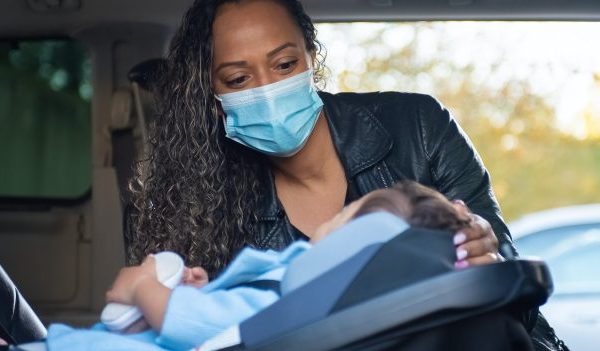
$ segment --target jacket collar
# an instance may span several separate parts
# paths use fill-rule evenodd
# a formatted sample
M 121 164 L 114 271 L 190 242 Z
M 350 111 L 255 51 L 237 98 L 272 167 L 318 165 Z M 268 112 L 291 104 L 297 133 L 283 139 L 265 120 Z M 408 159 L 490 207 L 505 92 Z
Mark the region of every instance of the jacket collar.
M 374 104 L 373 98 L 378 93 L 364 94 L 345 93 L 335 95 L 321 91 L 320 96 L 323 100 L 325 113 L 336 150 L 346 171 L 346 176 L 350 179 L 354 178 L 358 173 L 374 165 L 386 156 L 391 149 L 393 144 L 392 138 L 377 118 L 373 114 L 372 109 L 368 108 L 367 103 Z
M 346 176 L 350 179 L 354 178 L 357 174 L 381 161 L 391 150 L 393 143 L 392 138 L 379 121 L 367 107 L 366 103 L 374 100 L 372 94 L 338 94 L 334 95 L 326 92 L 318 92 L 324 104 L 324 111 L 335 147 L 346 173 Z M 259 205 L 258 214 L 259 220 L 274 220 L 284 214 L 277 197 L 272 173 L 267 171 L 268 175 Z

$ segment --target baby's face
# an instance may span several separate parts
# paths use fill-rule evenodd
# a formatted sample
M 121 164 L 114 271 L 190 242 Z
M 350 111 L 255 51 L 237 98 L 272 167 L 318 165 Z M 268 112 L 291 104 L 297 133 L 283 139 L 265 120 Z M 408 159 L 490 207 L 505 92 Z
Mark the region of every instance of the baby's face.
M 315 243 L 342 226 L 349 222 L 369 199 L 380 196 L 384 196 L 386 192 L 391 191 L 390 189 L 381 189 L 371 192 L 346 206 L 337 214 L 333 218 L 319 226 L 311 239 L 311 243 Z M 450 204 L 456 209 L 460 217 L 468 218 L 470 212 L 467 206 L 460 200 L 451 202 L 441 195 L 438 197 L 430 197 L 434 200 L 437 201 L 442 208 Z M 398 191 L 394 191 L 393 196 L 397 196 L 404 197 L 404 201 L 409 201 L 405 198 L 407 195 Z M 406 210 L 402 210 L 399 208 L 393 213 L 405 213 Z
M 315 233 L 311 238 L 310 242 L 314 243 L 320 240 L 326 236 L 330 233 L 339 228 L 350 221 L 361 207 L 364 202 L 368 199 L 374 196 L 378 196 L 379 192 L 380 193 L 386 190 L 382 189 L 380 190 L 376 190 L 367 194 L 364 196 L 352 202 L 346 206 L 338 213 L 331 219 L 318 227 Z

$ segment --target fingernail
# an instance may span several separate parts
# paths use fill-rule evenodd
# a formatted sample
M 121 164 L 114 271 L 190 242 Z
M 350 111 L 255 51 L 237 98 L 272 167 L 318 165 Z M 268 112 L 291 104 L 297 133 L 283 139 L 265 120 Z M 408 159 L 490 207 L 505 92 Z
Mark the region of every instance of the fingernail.
M 459 232 L 453 237 L 453 241 L 454 245 L 459 245 L 465 242 L 466 240 L 466 236 L 463 232 Z
M 462 260 L 458 260 L 460 261 L 456 261 L 454 265 L 456 266 L 454 267 L 460 269 L 467 268 L 469 265 L 468 261 Z
M 458 260 L 462 260 L 466 258 L 468 253 L 467 252 L 465 249 L 461 248 L 460 248 L 456 250 L 457 261 Z

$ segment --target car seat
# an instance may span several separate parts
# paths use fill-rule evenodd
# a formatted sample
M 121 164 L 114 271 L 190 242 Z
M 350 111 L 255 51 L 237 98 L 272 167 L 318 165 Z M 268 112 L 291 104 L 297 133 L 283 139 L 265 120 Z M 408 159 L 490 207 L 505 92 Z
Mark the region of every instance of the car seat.
M 374 238 L 385 222 L 380 216 L 375 223 L 367 221 L 352 239 L 367 243 L 359 249 L 356 242 L 345 243 L 342 236 L 331 236 L 291 263 L 281 285 L 282 298 L 263 311 L 205 343 L 199 350 L 321 350 L 344 349 L 360 350 L 423 330 L 439 326 L 501 308 L 516 313 L 525 312 L 544 303 L 552 291 L 552 280 L 546 265 L 542 261 L 526 260 L 515 260 L 458 270 L 454 270 L 455 252 L 451 233 L 420 228 L 405 228 L 388 240 L 384 237 Z

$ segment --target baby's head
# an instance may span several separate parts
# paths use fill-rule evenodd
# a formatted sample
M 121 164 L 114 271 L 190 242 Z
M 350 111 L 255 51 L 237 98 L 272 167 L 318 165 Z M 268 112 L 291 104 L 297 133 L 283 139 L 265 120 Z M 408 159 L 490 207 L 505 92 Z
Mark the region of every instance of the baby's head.
M 460 202 L 451 202 L 439 192 L 412 181 L 405 180 L 399 182 L 390 188 L 373 191 L 348 205 L 332 219 L 319 227 L 311 241 L 316 242 L 331 232 L 353 219 L 369 213 L 384 211 L 395 215 L 405 220 L 410 226 L 451 231 L 455 232 L 469 225 L 471 221 L 467 207 Z

